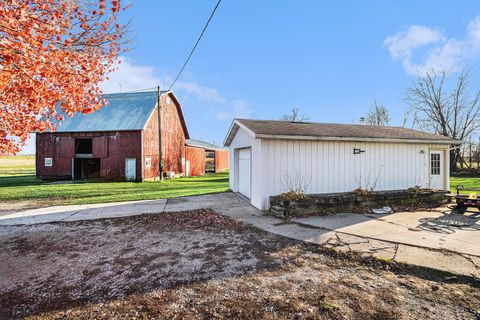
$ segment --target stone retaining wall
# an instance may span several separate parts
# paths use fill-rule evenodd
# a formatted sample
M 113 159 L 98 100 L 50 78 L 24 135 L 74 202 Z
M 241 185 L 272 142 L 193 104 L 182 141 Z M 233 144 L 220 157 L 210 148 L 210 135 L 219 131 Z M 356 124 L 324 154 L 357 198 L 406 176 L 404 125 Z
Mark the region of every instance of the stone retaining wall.
M 406 190 L 398 190 L 396 191 L 378 191 L 372 192 L 367 195 L 360 195 L 354 192 L 344 193 L 336 193 L 308 195 L 306 199 L 297 201 L 285 200 L 280 196 L 276 196 L 270 197 L 271 213 L 282 218 L 316 215 L 325 215 L 337 213 L 345 213 L 358 211 L 359 208 L 380 208 L 386 206 L 408 206 L 416 204 L 423 205 L 438 205 L 447 203 L 451 200 L 445 195 L 449 192 L 444 191 L 428 190 L 423 190 L 415 192 L 411 192 Z

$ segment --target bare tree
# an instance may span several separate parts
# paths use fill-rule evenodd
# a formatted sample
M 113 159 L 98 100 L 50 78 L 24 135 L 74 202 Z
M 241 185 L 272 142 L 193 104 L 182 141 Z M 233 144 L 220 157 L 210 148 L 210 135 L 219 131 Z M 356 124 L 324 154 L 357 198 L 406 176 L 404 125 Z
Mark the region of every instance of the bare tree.
M 288 114 L 284 114 L 281 119 L 281 120 L 285 121 L 296 122 L 302 122 L 308 120 L 310 120 L 304 115 L 300 115 L 299 108 L 292 108 L 291 113 Z
M 406 110 L 404 113 L 402 121 L 402 127 L 406 127 L 408 122 L 409 122 L 411 110 Z
M 370 110 L 366 118 L 366 123 L 369 125 L 383 126 L 387 126 L 391 120 L 388 109 L 382 104 L 379 103 L 375 100 L 373 105 Z
M 405 99 L 412 109 L 414 125 L 422 129 L 440 134 L 453 139 L 466 140 L 473 132 L 479 128 L 480 102 L 480 91 L 472 91 L 470 88 L 470 76 L 468 72 L 464 71 L 458 74 L 456 80 L 450 88 L 447 88 L 450 83 L 451 75 L 445 71 L 437 73 L 432 70 L 417 78 L 412 87 L 407 89 Z M 459 148 L 455 148 L 450 151 L 450 169 L 454 171 L 460 158 L 461 153 Z

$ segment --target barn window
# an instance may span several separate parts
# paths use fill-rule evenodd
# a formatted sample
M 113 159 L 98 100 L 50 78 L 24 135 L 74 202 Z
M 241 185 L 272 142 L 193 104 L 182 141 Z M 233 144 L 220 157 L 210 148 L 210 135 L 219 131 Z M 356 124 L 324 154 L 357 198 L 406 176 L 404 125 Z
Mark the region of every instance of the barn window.
M 440 154 L 438 153 L 432 153 L 431 156 L 431 175 L 440 175 Z
M 51 167 L 53 163 L 52 158 L 46 158 L 45 157 L 44 162 L 45 167 Z
M 79 139 L 75 139 L 75 153 L 78 154 L 92 154 L 92 139 L 90 138 L 81 138 Z
M 151 166 L 151 158 L 145 158 L 145 167 L 150 168 Z

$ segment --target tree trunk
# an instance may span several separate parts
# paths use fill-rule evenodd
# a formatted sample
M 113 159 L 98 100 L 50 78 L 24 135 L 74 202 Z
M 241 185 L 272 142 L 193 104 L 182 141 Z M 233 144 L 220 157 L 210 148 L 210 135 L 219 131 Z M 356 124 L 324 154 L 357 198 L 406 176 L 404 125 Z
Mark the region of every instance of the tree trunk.
M 457 171 L 459 156 L 459 149 L 453 149 L 449 151 L 450 155 L 450 172 L 454 172 Z

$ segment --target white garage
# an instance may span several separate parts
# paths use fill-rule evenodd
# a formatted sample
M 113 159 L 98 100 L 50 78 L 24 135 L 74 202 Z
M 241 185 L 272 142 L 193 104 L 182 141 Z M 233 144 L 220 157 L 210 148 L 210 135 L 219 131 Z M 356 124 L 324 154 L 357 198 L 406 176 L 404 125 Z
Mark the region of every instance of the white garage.
M 400 127 L 316 123 L 258 120 L 234 119 L 224 143 L 230 150 L 230 189 L 250 199 L 252 205 L 263 210 L 269 210 L 269 197 L 290 191 L 293 185 L 300 183 L 309 194 L 353 191 L 358 188 L 373 190 L 400 190 L 415 186 L 445 190 L 449 190 L 449 148 L 462 142 L 438 135 Z

